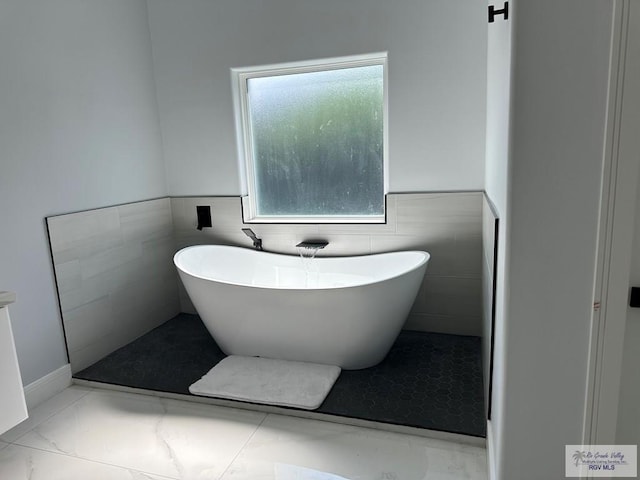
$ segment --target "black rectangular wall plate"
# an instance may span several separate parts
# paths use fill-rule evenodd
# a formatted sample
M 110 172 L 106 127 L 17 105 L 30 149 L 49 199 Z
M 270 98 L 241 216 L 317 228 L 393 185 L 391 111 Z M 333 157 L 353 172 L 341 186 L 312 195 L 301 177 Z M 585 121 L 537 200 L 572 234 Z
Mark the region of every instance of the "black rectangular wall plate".
M 212 227 L 211 213 L 210 206 L 206 205 L 207 206 L 196 206 L 197 212 L 197 230 L 201 230 L 206 227 Z
M 640 287 L 631 287 L 629 306 L 635 308 L 640 308 Z

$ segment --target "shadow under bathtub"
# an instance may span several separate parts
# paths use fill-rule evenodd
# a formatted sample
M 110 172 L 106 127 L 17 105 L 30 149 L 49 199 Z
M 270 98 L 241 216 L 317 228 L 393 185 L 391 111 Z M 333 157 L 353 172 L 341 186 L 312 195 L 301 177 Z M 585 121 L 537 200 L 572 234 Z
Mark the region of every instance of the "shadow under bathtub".
M 324 402 L 315 412 L 481 437 L 485 437 L 485 426 L 481 350 L 481 339 L 477 337 L 410 331 L 402 331 L 385 360 L 374 367 L 353 371 L 343 370 Z M 73 376 L 78 379 L 157 391 L 190 395 L 189 386 L 200 378 L 225 357 L 197 315 L 181 314 Z

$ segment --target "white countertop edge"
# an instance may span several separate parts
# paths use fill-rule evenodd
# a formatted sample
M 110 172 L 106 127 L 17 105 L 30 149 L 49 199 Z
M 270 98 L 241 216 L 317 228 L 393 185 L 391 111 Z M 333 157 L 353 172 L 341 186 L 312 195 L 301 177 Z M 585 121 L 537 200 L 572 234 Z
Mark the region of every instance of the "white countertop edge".
M 16 300 L 16 296 L 15 292 L 4 291 L 0 291 L 0 308 L 4 307 L 15 302 Z

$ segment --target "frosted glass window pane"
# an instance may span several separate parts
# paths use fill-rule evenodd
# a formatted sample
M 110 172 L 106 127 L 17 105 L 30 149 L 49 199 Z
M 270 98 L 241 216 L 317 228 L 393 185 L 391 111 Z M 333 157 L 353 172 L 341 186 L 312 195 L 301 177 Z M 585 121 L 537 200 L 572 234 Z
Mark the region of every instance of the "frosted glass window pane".
M 257 215 L 262 216 L 359 216 L 380 215 L 384 214 L 383 147 L 383 65 L 375 65 L 317 72 L 250 78 L 247 84 L 247 95 L 250 115 Z

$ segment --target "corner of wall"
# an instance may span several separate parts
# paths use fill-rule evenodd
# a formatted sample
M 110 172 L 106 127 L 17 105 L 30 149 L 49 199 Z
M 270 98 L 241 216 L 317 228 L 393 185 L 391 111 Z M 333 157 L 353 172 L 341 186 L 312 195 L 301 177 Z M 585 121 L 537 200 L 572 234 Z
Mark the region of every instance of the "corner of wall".
M 487 464 L 487 476 L 488 480 L 498 480 L 498 473 L 496 469 L 496 460 L 495 456 L 496 454 L 493 433 L 493 429 L 492 422 L 488 420 L 487 422 L 486 435 L 486 442 Z

